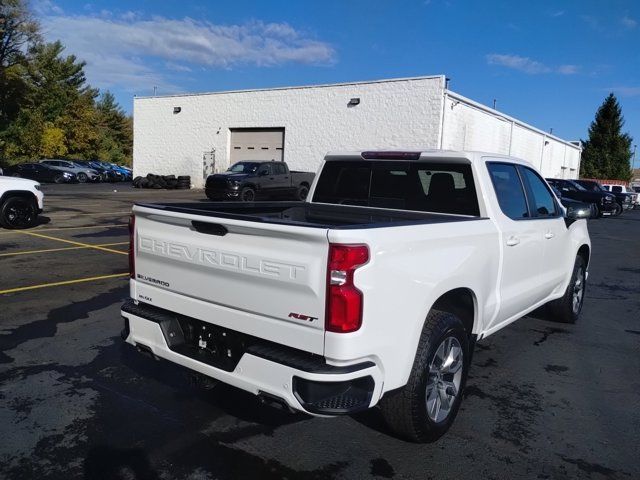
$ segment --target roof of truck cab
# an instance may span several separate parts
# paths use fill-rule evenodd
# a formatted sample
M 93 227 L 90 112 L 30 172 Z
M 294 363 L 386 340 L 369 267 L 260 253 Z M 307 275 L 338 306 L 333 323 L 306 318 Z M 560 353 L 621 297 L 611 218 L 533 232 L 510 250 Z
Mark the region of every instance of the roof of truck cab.
M 392 154 L 409 153 L 420 153 L 420 157 L 418 160 L 440 159 L 445 160 L 465 159 L 472 163 L 486 157 L 493 159 L 504 160 L 529 166 L 533 165 L 529 162 L 517 157 L 501 154 L 479 151 L 463 151 L 449 150 L 427 149 L 414 149 L 384 149 L 371 149 L 359 151 L 342 151 L 330 152 L 326 154 L 325 159 L 330 160 L 351 159 L 354 157 L 358 157 L 362 158 L 362 153 L 381 153 L 381 160 L 385 160 L 382 156 L 386 153 Z M 406 161 L 402 159 L 394 159 L 392 160 Z

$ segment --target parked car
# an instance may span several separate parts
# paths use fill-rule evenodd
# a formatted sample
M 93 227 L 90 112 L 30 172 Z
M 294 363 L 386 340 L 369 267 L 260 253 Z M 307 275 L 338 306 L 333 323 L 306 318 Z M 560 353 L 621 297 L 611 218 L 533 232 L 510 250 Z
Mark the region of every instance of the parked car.
M 83 183 L 90 181 L 93 182 L 99 182 L 101 179 L 100 173 L 93 169 L 73 161 L 54 159 L 45 159 L 40 161 L 40 163 L 62 171 L 69 172 L 75 174 L 78 182 Z
M 208 176 L 205 187 L 205 195 L 212 200 L 238 200 L 251 202 L 260 199 L 283 198 L 305 200 L 314 177 L 313 173 L 290 171 L 286 162 L 264 161 L 243 161 L 233 165 L 224 173 L 213 174 Z
M 561 193 L 563 198 L 568 198 L 586 203 L 593 204 L 598 210 L 598 216 L 607 215 L 618 216 L 622 211 L 622 206 L 618 204 L 614 195 L 603 191 L 592 190 L 588 190 L 574 180 L 562 179 L 558 179 L 546 178 L 547 182 L 551 185 L 556 187 Z
M 45 183 L 74 183 L 78 181 L 75 174 L 57 169 L 42 163 L 24 163 L 4 168 L 4 175 L 25 178 Z
M 101 161 L 94 161 L 98 164 L 110 172 L 114 179 L 119 182 L 127 180 L 127 175 L 118 168 L 116 168 L 107 162 Z
M 620 184 L 603 184 L 602 187 L 605 190 L 613 193 L 622 200 L 628 210 L 638 205 L 639 199 L 638 200 L 639 195 L 632 189 L 628 188 L 624 185 Z M 629 202 L 625 201 L 628 196 L 630 201 Z M 622 197 L 623 194 L 625 197 Z
M 114 170 L 122 174 L 123 176 L 123 180 L 126 181 L 130 181 L 133 179 L 132 170 L 131 170 L 126 167 L 122 166 L 112 163 L 108 163 L 112 170 Z
M 398 436 L 417 442 L 434 441 L 449 429 L 460 406 L 475 341 L 491 335 L 545 303 L 552 318 L 567 323 L 577 322 L 582 308 L 591 250 L 586 221 L 562 209 L 545 181 L 530 163 L 506 156 L 469 152 L 431 151 L 423 152 L 367 152 L 328 154 L 305 202 L 137 204 L 130 222 L 130 298 L 120 310 L 125 320 L 122 338 L 142 352 L 164 359 L 258 395 L 265 401 L 314 415 L 327 416 L 349 414 L 379 405 L 385 420 Z
M 40 184 L 32 180 L 6 176 L 0 176 L 0 226 L 10 229 L 28 228 L 34 226 L 37 222 L 38 214 L 42 212 L 44 195 L 40 188 Z
M 599 192 L 603 192 L 614 195 L 616 201 L 619 205 L 622 210 L 628 210 L 633 208 L 632 196 L 625 193 L 612 191 L 613 190 L 609 189 L 597 182 L 592 180 L 575 180 L 575 182 L 590 191 Z

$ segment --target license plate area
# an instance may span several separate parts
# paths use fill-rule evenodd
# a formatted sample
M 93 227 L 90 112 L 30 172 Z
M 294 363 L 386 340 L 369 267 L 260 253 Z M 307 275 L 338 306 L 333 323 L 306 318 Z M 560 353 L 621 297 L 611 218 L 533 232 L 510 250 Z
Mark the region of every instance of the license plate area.
M 192 318 L 183 316 L 179 316 L 170 320 L 166 320 L 161 323 L 161 327 L 169 348 L 178 353 L 226 371 L 233 371 L 249 346 L 253 344 L 251 337 L 238 332 Z

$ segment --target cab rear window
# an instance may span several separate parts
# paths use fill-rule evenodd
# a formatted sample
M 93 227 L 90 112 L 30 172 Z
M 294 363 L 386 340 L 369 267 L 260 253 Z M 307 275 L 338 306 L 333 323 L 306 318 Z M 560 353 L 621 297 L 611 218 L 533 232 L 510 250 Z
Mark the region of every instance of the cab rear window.
M 445 163 L 394 161 L 328 161 L 323 168 L 312 201 L 319 203 L 354 205 L 393 209 L 479 216 L 478 201 L 470 165 Z

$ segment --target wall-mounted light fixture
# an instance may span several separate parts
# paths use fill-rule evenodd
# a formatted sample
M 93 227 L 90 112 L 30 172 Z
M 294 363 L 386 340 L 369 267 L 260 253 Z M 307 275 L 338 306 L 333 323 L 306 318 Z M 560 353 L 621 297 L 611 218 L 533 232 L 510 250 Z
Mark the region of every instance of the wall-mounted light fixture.
M 350 99 L 347 105 L 349 107 L 354 107 L 360 104 L 360 98 L 355 97 Z
M 173 107 L 173 114 L 179 114 L 181 111 L 181 107 L 177 106 L 175 107 Z

